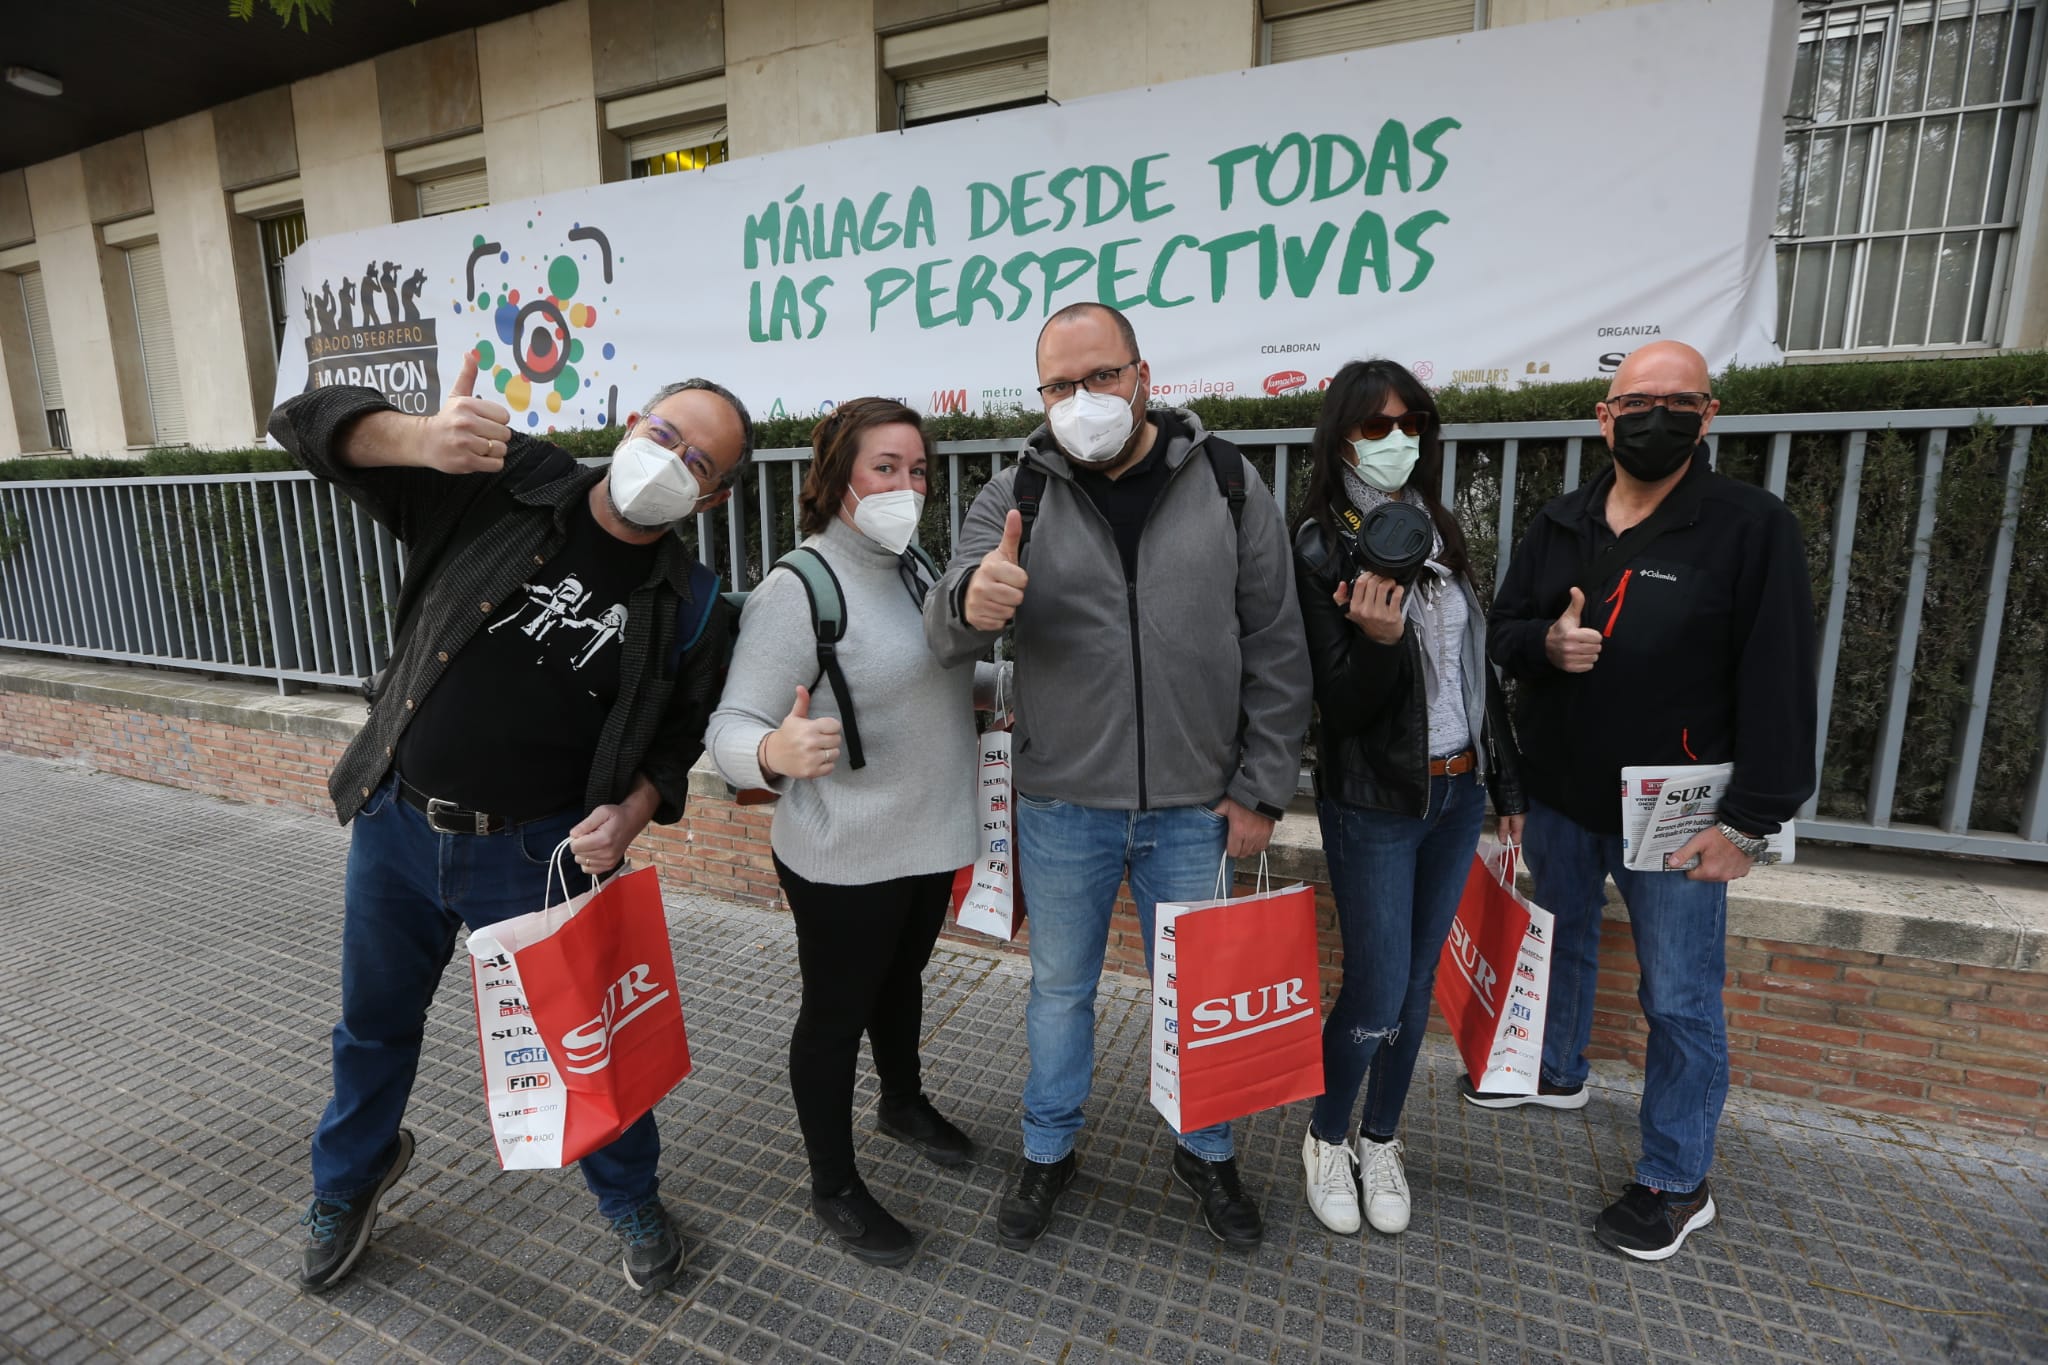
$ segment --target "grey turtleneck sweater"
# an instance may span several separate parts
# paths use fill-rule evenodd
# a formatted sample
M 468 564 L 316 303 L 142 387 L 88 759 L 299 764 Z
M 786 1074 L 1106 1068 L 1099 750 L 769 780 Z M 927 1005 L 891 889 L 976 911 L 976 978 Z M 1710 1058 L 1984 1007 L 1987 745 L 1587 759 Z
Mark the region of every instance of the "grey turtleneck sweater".
M 812 688 L 811 717 L 841 716 L 841 703 L 829 681 L 819 678 L 815 637 L 806 590 L 793 572 L 771 572 L 747 599 L 724 693 L 707 729 L 706 746 L 725 780 L 743 789 L 766 787 L 779 793 L 770 840 L 777 857 L 806 880 L 827 884 L 860 885 L 959 868 L 977 857 L 978 740 L 973 713 L 974 666 L 942 667 L 925 643 L 921 615 L 900 578 L 897 558 L 836 518 L 824 532 L 805 541 L 822 554 L 837 576 L 845 598 L 847 629 L 837 654 L 852 693 L 866 761 L 862 770 L 852 770 L 844 750 L 834 771 L 819 779 L 766 781 L 757 760 L 760 743 L 789 714 L 798 685 Z

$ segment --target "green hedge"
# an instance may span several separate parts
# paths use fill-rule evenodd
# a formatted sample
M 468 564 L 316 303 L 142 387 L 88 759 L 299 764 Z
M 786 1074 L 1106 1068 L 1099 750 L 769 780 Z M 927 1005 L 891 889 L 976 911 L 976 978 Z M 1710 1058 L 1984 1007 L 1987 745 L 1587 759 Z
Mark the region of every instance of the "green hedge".
M 2027 352 L 1972 359 L 1729 368 L 1715 383 L 1725 412 L 1741 414 L 2028 405 L 2048 400 L 2048 352 Z M 207 451 L 155 448 L 139 461 L 94 457 L 36 456 L 0 462 L 0 479 L 87 478 L 223 473 L 291 468 L 288 456 L 266 448 Z M 1607 383 L 1594 380 L 1510 388 L 1446 388 L 1437 393 L 1440 412 L 1448 422 L 1568 420 L 1589 417 Z M 1219 397 L 1195 399 L 1189 406 L 1214 430 L 1268 429 L 1313 426 L 1320 406 L 1320 394 L 1309 392 L 1273 398 Z M 1011 438 L 1026 435 L 1042 420 L 1035 411 L 1016 409 L 1006 412 L 936 416 L 926 423 L 937 440 Z M 814 419 L 782 418 L 757 423 L 757 446 L 766 449 L 808 446 Z M 579 456 L 604 456 L 616 445 L 617 432 L 601 429 L 550 432 L 550 439 Z

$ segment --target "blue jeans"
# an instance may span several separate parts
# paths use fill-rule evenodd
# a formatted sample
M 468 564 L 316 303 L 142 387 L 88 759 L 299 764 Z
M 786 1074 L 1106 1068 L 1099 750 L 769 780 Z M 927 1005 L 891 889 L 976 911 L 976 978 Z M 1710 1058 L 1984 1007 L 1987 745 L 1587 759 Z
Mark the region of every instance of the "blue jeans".
M 550 853 L 585 813 L 575 809 L 487 835 L 436 833 L 423 814 L 396 797 L 395 778 L 387 777 L 354 820 L 346 878 L 342 960 L 342 1014 L 332 1033 L 333 1094 L 311 1142 L 314 1193 L 321 1199 L 347 1200 L 373 1188 L 387 1171 L 420 1056 L 426 1013 L 463 926 L 478 928 L 542 908 Z M 659 1139 L 651 1111 L 609 1145 L 581 1159 L 582 1172 L 607 1218 L 629 1213 L 656 1195 Z M 565 854 L 570 895 L 588 890 L 591 882 Z
M 1018 794 L 1015 811 L 1019 883 L 1027 906 L 1032 977 L 1026 1016 L 1030 1068 L 1023 1098 L 1024 1155 L 1033 1162 L 1056 1163 L 1073 1150 L 1092 1085 L 1096 993 L 1104 963 L 1111 916 L 1119 887 L 1127 877 L 1139 915 L 1149 973 L 1156 904 L 1214 899 L 1228 835 L 1226 818 L 1204 806 L 1135 811 L 1093 808 Z M 1177 1135 L 1181 1145 L 1203 1160 L 1222 1160 L 1234 1155 L 1228 1123 Z
M 1323 1029 L 1325 1091 L 1312 1112 L 1312 1130 L 1325 1142 L 1345 1140 L 1361 1085 L 1367 1089 L 1362 1131 L 1380 1141 L 1394 1136 L 1428 1025 L 1436 968 L 1472 865 L 1486 802 L 1476 774 L 1431 778 L 1426 815 L 1418 817 L 1321 800 L 1317 807 L 1343 946 L 1343 985 Z
M 1596 990 L 1605 878 L 1612 876 L 1628 910 L 1640 973 L 1639 1000 L 1649 1027 L 1639 1121 L 1642 1150 L 1635 1181 L 1658 1190 L 1691 1191 L 1705 1178 L 1712 1163 L 1716 1131 L 1728 1088 L 1728 1052 L 1722 990 L 1725 977 L 1726 884 L 1691 880 L 1682 872 L 1635 872 L 1624 867 L 1621 836 L 1594 833 L 1556 810 L 1531 802 L 1523 840 L 1537 903 L 1555 916 L 1550 991 L 1545 1027 L 1543 1078 L 1568 1089 L 1584 1084 Z

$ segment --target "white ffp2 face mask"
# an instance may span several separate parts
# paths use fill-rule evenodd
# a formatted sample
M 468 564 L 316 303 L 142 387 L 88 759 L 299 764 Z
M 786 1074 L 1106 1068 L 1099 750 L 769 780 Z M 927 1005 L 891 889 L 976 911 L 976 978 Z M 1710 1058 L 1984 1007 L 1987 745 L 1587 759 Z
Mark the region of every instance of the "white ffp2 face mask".
M 889 490 L 863 498 L 849 488 L 848 493 L 856 500 L 852 518 L 855 526 L 873 542 L 893 554 L 902 554 L 915 536 L 926 495 L 911 489 Z
M 688 518 L 703 496 L 699 481 L 679 456 L 646 436 L 631 436 L 614 453 L 609 474 L 611 499 L 620 516 L 631 524 L 650 530 L 661 529 Z
M 1051 431 L 1061 449 L 1069 458 L 1085 465 L 1099 465 L 1111 462 L 1122 452 L 1136 424 L 1131 399 L 1080 389 L 1054 405 L 1047 413 Z

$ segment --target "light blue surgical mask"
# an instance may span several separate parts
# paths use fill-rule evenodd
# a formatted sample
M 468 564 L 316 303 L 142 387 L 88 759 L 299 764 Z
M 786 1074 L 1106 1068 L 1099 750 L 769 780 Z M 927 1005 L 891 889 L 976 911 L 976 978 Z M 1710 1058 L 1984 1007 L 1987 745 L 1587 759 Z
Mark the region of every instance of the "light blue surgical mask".
M 1377 440 L 1360 439 L 1352 442 L 1355 455 L 1354 466 L 1361 478 L 1371 487 L 1387 494 L 1396 494 L 1404 488 L 1419 458 L 1419 436 L 1405 434 L 1397 429 Z

